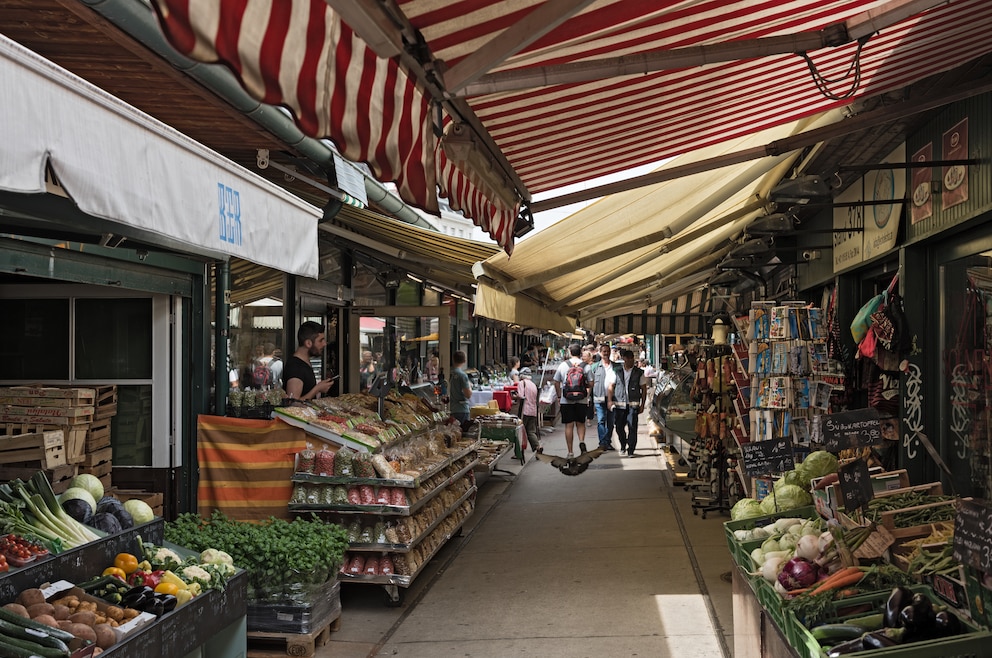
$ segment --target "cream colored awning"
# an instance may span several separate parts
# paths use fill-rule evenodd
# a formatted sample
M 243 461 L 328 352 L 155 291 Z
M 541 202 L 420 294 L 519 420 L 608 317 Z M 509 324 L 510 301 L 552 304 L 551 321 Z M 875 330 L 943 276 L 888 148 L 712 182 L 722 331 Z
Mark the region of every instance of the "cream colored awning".
M 711 170 L 606 197 L 518 243 L 511 258 L 500 252 L 473 268 L 480 282 L 477 300 L 477 314 L 522 325 L 551 328 L 550 321 L 564 326 L 574 317 L 582 327 L 593 327 L 597 319 L 641 311 L 705 285 L 715 267 L 749 223 L 769 211 L 768 194 L 795 162 L 797 151 Z M 841 112 L 835 111 L 705 148 L 669 161 L 661 169 L 680 166 L 758 147 L 841 119 Z M 527 305 L 513 301 L 522 295 L 528 299 Z

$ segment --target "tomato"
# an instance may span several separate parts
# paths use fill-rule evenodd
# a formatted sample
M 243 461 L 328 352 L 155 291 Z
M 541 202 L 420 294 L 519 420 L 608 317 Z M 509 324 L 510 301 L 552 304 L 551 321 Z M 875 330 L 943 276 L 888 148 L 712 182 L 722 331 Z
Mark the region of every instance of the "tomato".
M 107 567 L 101 574 L 105 576 L 108 575 L 116 577 L 122 580 L 126 580 L 127 577 L 123 570 L 117 567 Z
M 115 557 L 114 566 L 122 570 L 126 574 L 130 574 L 137 570 L 138 566 L 138 559 L 132 554 L 124 553 L 120 553 Z
M 161 582 L 154 588 L 154 592 L 163 594 L 175 596 L 178 592 L 178 588 L 175 584 L 167 582 Z

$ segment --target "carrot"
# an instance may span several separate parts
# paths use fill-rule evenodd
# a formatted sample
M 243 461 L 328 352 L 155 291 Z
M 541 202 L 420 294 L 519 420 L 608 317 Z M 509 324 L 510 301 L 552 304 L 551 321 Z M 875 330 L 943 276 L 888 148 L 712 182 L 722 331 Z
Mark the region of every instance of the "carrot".
M 865 574 L 859 567 L 846 567 L 839 570 L 826 579 L 810 588 L 809 593 L 811 595 L 817 594 L 827 590 L 836 589 L 841 589 L 858 583 Z

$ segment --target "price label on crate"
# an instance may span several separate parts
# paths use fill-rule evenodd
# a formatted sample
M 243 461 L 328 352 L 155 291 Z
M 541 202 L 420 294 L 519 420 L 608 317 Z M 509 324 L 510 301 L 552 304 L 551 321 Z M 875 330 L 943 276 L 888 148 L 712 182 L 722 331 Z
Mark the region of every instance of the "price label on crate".
M 841 494 L 846 512 L 850 512 L 861 508 L 868 504 L 874 497 L 874 493 L 867 464 L 864 460 L 858 459 L 839 468 L 839 482 Z
M 953 551 L 954 559 L 961 563 L 985 572 L 992 571 L 992 510 L 987 503 L 969 499 L 958 500 L 954 526 Z
M 849 448 L 859 448 L 878 445 L 882 442 L 881 424 L 877 408 L 867 408 L 852 411 L 816 416 L 813 421 L 817 427 L 815 433 L 823 444 L 825 450 L 836 453 Z
M 791 440 L 786 438 L 747 442 L 741 445 L 744 472 L 753 477 L 783 472 L 792 469 L 794 465 L 793 446 Z

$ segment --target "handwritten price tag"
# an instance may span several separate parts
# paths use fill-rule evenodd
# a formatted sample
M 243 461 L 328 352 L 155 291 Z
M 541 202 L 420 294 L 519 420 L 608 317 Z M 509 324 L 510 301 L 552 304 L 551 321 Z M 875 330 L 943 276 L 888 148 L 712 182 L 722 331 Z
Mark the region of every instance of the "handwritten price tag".
M 839 472 L 839 483 L 845 510 L 850 512 L 862 508 L 875 497 L 867 464 L 864 460 L 859 459 L 855 461 L 840 467 Z

